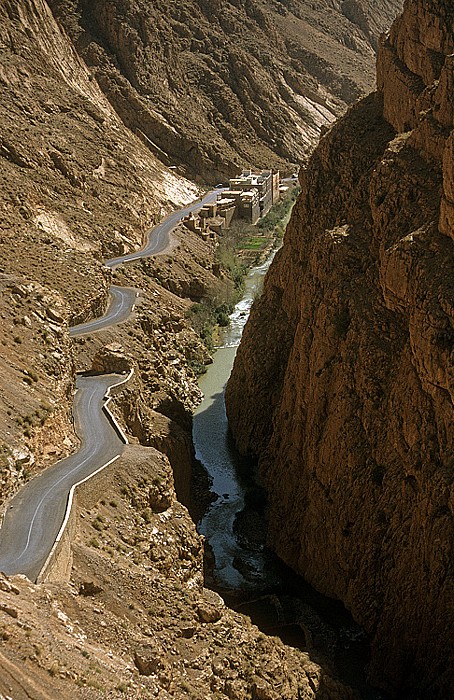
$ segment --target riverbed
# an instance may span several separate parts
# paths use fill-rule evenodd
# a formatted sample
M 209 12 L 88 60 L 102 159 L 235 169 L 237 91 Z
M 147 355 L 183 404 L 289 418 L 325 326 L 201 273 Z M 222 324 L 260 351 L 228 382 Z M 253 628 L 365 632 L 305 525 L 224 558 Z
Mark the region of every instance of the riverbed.
M 196 451 L 196 457 L 205 468 L 212 482 L 212 488 L 215 498 L 199 523 L 198 531 L 205 536 L 213 554 L 215 562 L 213 573 L 217 587 L 227 590 L 243 590 L 256 587 L 258 578 L 267 578 L 261 551 L 249 551 L 240 544 L 235 528 L 237 517 L 244 509 L 248 486 L 240 477 L 241 460 L 230 439 L 224 401 L 224 389 L 230 374 L 238 345 L 254 299 L 261 289 L 264 277 L 272 261 L 272 254 L 265 263 L 252 269 L 246 277 L 243 297 L 231 314 L 229 327 L 221 332 L 219 348 L 215 352 L 213 362 L 198 383 L 205 397 L 193 416 L 193 438 Z M 240 561 L 249 570 L 252 582 L 237 568 Z

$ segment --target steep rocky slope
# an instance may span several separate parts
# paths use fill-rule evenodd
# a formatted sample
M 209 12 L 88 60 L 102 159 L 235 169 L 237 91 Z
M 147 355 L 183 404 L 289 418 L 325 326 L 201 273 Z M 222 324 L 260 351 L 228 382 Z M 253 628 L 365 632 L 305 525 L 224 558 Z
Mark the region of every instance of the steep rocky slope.
M 110 273 L 102 264 L 102 258 L 121 253 L 139 245 L 145 231 L 167 211 L 198 196 L 197 187 L 168 171 L 120 121 L 43 0 L 25 0 L 19 3 L 7 0 L 0 5 L 1 80 L 0 111 L 0 180 L 0 334 L 1 338 L 0 437 L 1 502 L 38 466 L 51 462 L 76 445 L 69 413 L 75 369 L 73 345 L 68 339 L 68 325 L 100 311 L 106 304 Z
M 167 459 L 155 449 L 131 444 L 115 467 L 89 483 L 77 498 L 78 505 L 72 574 L 70 582 L 32 584 L 21 576 L 8 579 L 0 574 L 0 697 L 18 700 L 114 699 L 175 698 L 199 700 L 228 698 L 239 700 L 266 698 L 273 700 L 355 700 L 355 695 L 336 681 L 305 653 L 284 646 L 279 640 L 264 635 L 243 616 L 228 609 L 219 596 L 203 587 L 202 568 L 203 539 L 197 534 L 185 508 L 176 500 L 171 470 Z
M 260 473 L 269 494 L 269 542 L 281 557 L 324 593 L 341 599 L 372 635 L 371 678 L 401 698 L 448 698 L 454 686 L 453 469 L 453 250 L 454 224 L 453 155 L 454 98 L 453 93 L 453 3 L 441 0 L 406 0 L 404 11 L 380 46 L 378 61 L 378 92 L 358 103 L 325 136 L 300 177 L 302 190 L 287 231 L 284 244 L 267 277 L 263 298 L 254 306 L 226 393 L 231 428 L 241 451 L 258 456 Z
M 236 164 L 283 165 L 308 152 L 321 126 L 371 85 L 373 50 L 379 30 L 389 23 L 398 2 L 274 3 L 227 3 L 213 10 L 208 3 L 98 3 L 33 0 L 3 0 L 0 4 L 0 342 L 0 509 L 23 481 L 78 446 L 70 415 L 75 370 L 108 368 L 113 353 L 105 347 L 120 342 L 136 371 L 133 380 L 114 401 L 117 414 L 133 444 L 102 485 L 81 499 L 71 581 L 57 585 L 0 578 L 0 696 L 20 698 L 181 697 L 282 698 L 352 698 L 352 693 L 304 655 L 263 636 L 244 617 L 232 613 L 202 587 L 201 544 L 185 509 L 175 500 L 172 479 L 180 499 L 188 497 L 188 474 L 192 454 L 188 434 L 189 412 L 200 397 L 193 368 L 207 361 L 206 351 L 185 317 L 190 305 L 212 290 L 228 289 L 230 283 L 213 259 L 214 245 L 182 231 L 175 234 L 172 253 L 112 274 L 101 261 L 139 246 L 147 229 L 170 210 L 199 196 L 199 188 L 165 165 L 184 163 L 189 172 L 205 180 L 232 172 Z M 104 310 L 111 278 L 142 290 L 134 317 L 117 329 L 70 341 L 68 327 Z
M 185 165 L 191 176 L 206 182 L 221 179 L 245 166 L 291 168 L 309 153 L 317 139 L 322 125 L 328 123 L 355 99 L 372 88 L 374 51 L 379 33 L 387 28 L 401 7 L 400 0 L 375 1 L 369 0 L 319 0 L 309 3 L 298 0 L 259 0 L 212 2 L 204 0 L 147 2 L 143 0 L 126 0 L 120 3 L 109 0 L 51 0 L 50 4 L 59 20 L 64 24 L 105 95 L 126 124 L 165 162 Z
M 196 198 L 199 193 L 195 185 L 161 164 L 169 159 L 149 142 L 155 137 L 164 149 L 171 133 L 176 164 L 185 154 L 185 127 L 206 145 L 205 161 L 214 157 L 218 139 L 227 144 L 214 123 L 206 130 L 203 123 L 212 113 L 195 89 L 196 82 L 216 101 L 219 92 L 215 83 L 206 86 L 203 76 L 217 76 L 215 44 L 219 44 L 229 82 L 232 47 L 249 36 L 255 47 L 264 47 L 265 35 L 258 19 L 249 18 L 247 37 L 240 29 L 245 10 L 227 4 L 226 17 L 215 19 L 204 5 L 176 4 L 148 5 L 142 14 L 140 3 L 78 3 L 78 12 L 69 1 L 5 0 L 0 4 L 0 165 L 0 298 L 1 376 L 8 379 L 0 385 L 0 502 L 36 469 L 73 449 L 76 442 L 69 414 L 75 364 L 74 351 L 67 335 L 68 326 L 101 311 L 106 305 L 110 274 L 101 261 L 139 246 L 146 230 L 172 208 Z M 154 274 L 181 296 L 190 297 L 201 278 L 201 290 L 215 282 L 206 271 L 212 263 L 205 260 L 202 267 L 180 246 L 181 264 L 170 273 L 170 262 L 160 272 L 153 268 L 145 280 Z M 159 322 L 147 325 L 147 335 L 159 332 L 170 339 L 156 349 L 162 358 L 168 346 L 181 346 L 181 338 L 172 331 L 172 322 L 152 295 L 151 308 L 158 307 Z M 350 74 L 359 55 L 370 65 L 372 55 L 369 41 L 344 15 L 344 29 L 350 28 L 358 42 L 359 54 L 348 48 L 344 63 Z M 369 84 L 368 69 L 347 84 L 360 86 L 344 94 L 337 88 L 334 112 Z M 213 59 L 201 51 L 202 40 L 186 39 L 195 17 L 213 41 L 203 51 L 213 51 Z M 305 19 L 308 39 L 322 36 L 320 7 Z M 232 142 L 255 144 L 243 115 L 232 133 Z M 328 72 L 331 81 L 340 72 L 341 54 L 336 50 Z M 376 16 L 380 26 L 389 20 L 395 3 L 389 2 Z M 298 4 L 271 16 L 285 20 L 301 13 Z M 186 362 L 197 363 L 201 351 L 178 351 Z M 260 163 L 269 166 L 274 156 L 269 146 Z M 80 51 L 79 55 L 60 23 L 65 22 Z M 148 113 L 152 99 L 161 130 Z M 272 122 L 262 99 L 260 119 Z M 168 122 L 176 117 L 181 131 L 168 130 Z M 340 4 L 327 15 L 330 21 L 339 16 Z M 184 110 L 184 88 L 193 96 Z M 198 169 L 197 147 L 193 153 L 192 166 Z M 183 317 L 188 304 L 175 303 Z M 370 18 L 371 38 L 379 28 Z M 270 6 L 264 14 L 269 29 Z M 98 32 L 93 38 L 86 27 Z M 221 51 L 224 40 L 230 48 Z

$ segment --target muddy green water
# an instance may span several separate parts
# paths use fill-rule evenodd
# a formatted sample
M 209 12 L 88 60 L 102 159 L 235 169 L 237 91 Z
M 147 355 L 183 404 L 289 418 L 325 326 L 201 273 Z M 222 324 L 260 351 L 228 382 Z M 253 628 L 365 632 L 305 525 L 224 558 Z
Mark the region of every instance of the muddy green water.
M 230 326 L 222 333 L 220 346 L 215 353 L 213 362 L 198 383 L 204 394 L 204 399 L 194 415 L 193 436 L 197 459 L 202 463 L 212 481 L 212 490 L 217 496 L 199 523 L 198 529 L 206 538 L 212 550 L 215 559 L 214 576 L 217 584 L 221 589 L 232 590 L 250 588 L 251 583 L 237 568 L 238 561 L 246 562 L 253 580 L 267 575 L 263 569 L 264 563 L 260 552 L 249 551 L 240 545 L 234 527 L 237 515 L 244 510 L 247 487 L 239 475 L 240 459 L 230 440 L 224 402 L 224 390 L 232 368 L 237 347 L 254 298 L 259 293 L 267 270 L 271 262 L 272 256 L 267 262 L 251 270 L 246 278 L 244 294 L 230 318 Z

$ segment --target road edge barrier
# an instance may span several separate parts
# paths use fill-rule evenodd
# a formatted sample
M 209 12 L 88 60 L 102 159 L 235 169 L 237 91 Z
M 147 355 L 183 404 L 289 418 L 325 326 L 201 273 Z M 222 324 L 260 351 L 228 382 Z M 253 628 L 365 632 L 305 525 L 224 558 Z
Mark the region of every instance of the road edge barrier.
M 36 579 L 37 584 L 51 581 L 55 582 L 69 579 L 72 561 L 71 542 L 75 529 L 75 521 L 71 522 L 74 513 L 73 508 L 76 489 L 96 476 L 117 461 L 122 454 L 116 456 L 100 467 L 91 474 L 73 485 L 69 492 L 63 521 L 52 547 Z M 110 391 L 130 381 L 134 373 L 134 368 L 132 368 L 126 378 L 108 387 L 104 396 L 105 400 L 102 407 L 113 427 L 125 445 L 130 444 L 118 421 L 108 407 L 108 403 L 113 399 Z M 65 573 L 57 574 L 55 579 L 53 576 L 53 570 L 62 572 L 63 568 Z M 60 559 L 67 560 L 62 562 Z

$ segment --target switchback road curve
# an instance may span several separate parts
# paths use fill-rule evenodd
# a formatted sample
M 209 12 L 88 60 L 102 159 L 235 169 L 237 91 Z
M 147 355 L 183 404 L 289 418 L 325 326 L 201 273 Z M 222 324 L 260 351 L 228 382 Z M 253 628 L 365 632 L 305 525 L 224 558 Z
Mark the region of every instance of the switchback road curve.
M 109 304 L 105 313 L 102 317 L 70 328 L 69 333 L 70 337 L 77 337 L 101 330 L 126 320 L 130 315 L 134 307 L 138 293 L 137 289 L 112 285 L 109 290 L 110 294 L 110 299 Z
M 223 190 L 218 189 L 210 192 L 202 199 L 172 213 L 162 222 L 148 232 L 146 244 L 138 251 L 105 261 L 106 267 L 115 270 L 119 265 L 162 253 L 170 246 L 170 234 L 183 217 L 198 210 L 205 204 L 216 201 L 217 194 Z M 113 285 L 110 289 L 110 301 L 105 314 L 100 318 L 72 327 L 69 332 L 71 337 L 75 337 L 98 331 L 126 320 L 130 315 L 136 302 L 138 290 L 127 287 L 121 287 Z
M 219 189 L 210 192 L 201 199 L 181 209 L 177 210 L 171 214 L 161 223 L 149 231 L 147 241 L 143 247 L 137 251 L 126 255 L 105 261 L 106 266 L 113 269 L 126 262 L 132 261 L 158 254 L 164 251 L 169 245 L 171 232 L 181 220 L 191 212 L 197 211 L 204 205 L 216 201 L 217 195 L 223 190 Z
M 52 549 L 65 517 L 70 488 L 121 455 L 125 441 L 104 408 L 109 389 L 125 381 L 125 376 L 111 374 L 107 375 L 77 376 L 73 408 L 73 414 L 76 432 L 81 442 L 80 449 L 74 454 L 58 462 L 28 482 L 9 503 L 0 532 L 0 570 L 9 575 L 23 573 L 32 581 L 36 580 Z M 197 211 L 205 204 L 216 200 L 219 190 L 210 192 L 202 199 L 174 212 L 160 224 L 149 232 L 146 244 L 137 252 L 106 261 L 106 266 L 115 269 L 119 264 L 162 253 L 169 245 L 171 232 L 183 217 L 192 211 Z M 132 311 L 137 295 L 136 289 L 111 286 L 111 299 L 105 314 L 101 318 L 70 328 L 70 335 L 74 337 L 96 331 L 126 320 Z
M 27 483 L 10 502 L 0 533 L 0 570 L 7 574 L 23 573 L 32 581 L 36 580 L 54 543 L 64 518 L 69 491 L 74 484 L 86 478 L 105 464 L 121 454 L 125 443 L 103 409 L 107 393 L 110 388 L 124 381 L 124 376 L 111 374 L 93 377 L 77 376 L 73 411 L 76 431 L 82 442 L 78 452 L 50 467 Z

